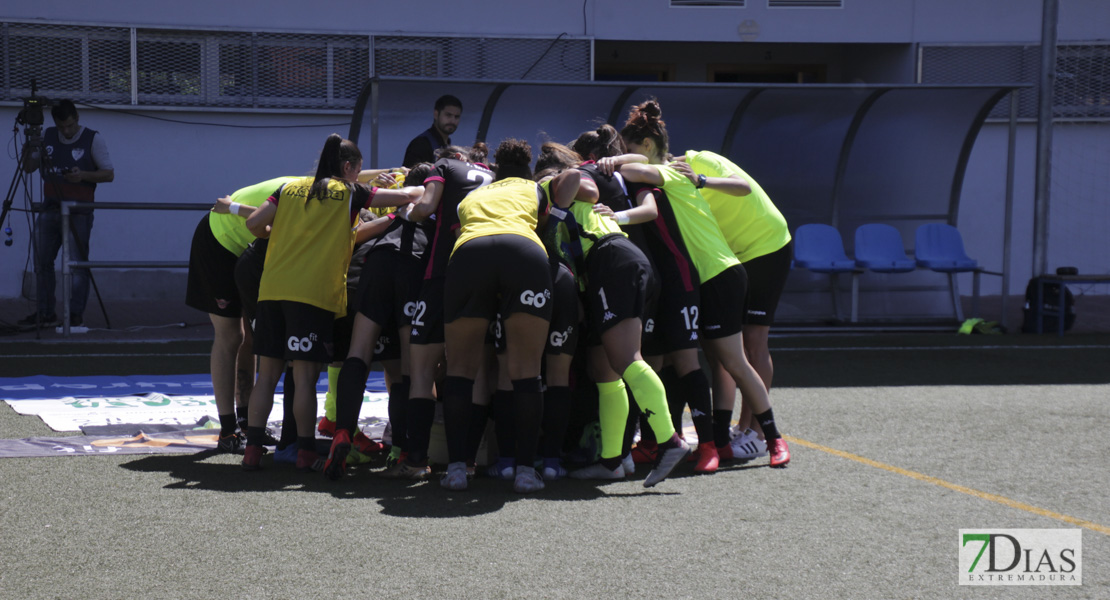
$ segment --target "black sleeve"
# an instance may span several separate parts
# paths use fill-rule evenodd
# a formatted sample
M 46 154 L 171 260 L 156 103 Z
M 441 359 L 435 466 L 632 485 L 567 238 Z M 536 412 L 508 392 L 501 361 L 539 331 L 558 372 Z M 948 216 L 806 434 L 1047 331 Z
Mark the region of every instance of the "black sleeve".
M 548 196 L 548 191 L 543 185 L 536 183 L 537 195 L 537 215 L 542 216 L 547 214 L 552 200 Z
M 435 162 L 434 151 L 430 142 L 425 135 L 421 134 L 412 140 L 407 146 L 402 164 L 405 168 L 411 168 L 422 162 Z
M 363 208 L 369 208 L 377 189 L 369 184 L 361 182 L 356 182 L 352 184 L 352 209 L 356 212 Z

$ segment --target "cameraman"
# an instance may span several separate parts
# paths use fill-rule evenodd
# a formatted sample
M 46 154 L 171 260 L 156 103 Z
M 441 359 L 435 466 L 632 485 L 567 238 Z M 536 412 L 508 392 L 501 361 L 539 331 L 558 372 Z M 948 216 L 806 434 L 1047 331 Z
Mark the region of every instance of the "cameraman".
M 48 127 L 43 134 L 44 157 L 42 169 L 44 199 L 36 219 L 34 232 L 37 311 L 19 321 L 19 325 L 32 328 L 53 326 L 59 322 L 55 310 L 55 260 L 63 242 L 63 237 L 60 201 L 71 200 L 90 205 L 73 208 L 70 215 L 70 260 L 87 260 L 93 219 L 92 204 L 97 183 L 111 182 L 114 178 L 114 172 L 105 142 L 98 132 L 80 125 L 78 112 L 72 100 L 60 100 L 50 109 L 56 127 Z M 87 268 L 74 269 L 70 303 L 70 326 L 83 325 L 83 314 L 88 297 L 90 276 Z

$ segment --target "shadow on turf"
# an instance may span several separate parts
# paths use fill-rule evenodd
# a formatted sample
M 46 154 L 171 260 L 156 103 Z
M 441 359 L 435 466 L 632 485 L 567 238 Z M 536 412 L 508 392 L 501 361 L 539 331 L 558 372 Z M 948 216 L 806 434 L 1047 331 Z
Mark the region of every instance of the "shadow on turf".
M 239 456 L 225 454 L 212 450 L 192 454 L 150 455 L 121 464 L 122 468 L 141 473 L 165 473 L 176 481 L 166 485 L 166 489 L 211 491 L 228 493 L 257 492 L 303 492 L 328 494 L 340 499 L 377 500 L 385 515 L 413 518 L 447 518 L 476 516 L 496 512 L 509 503 L 522 500 L 559 501 L 583 501 L 617 497 L 670 495 L 679 493 L 667 489 L 666 482 L 652 489 L 637 488 L 638 492 L 605 492 L 604 486 L 632 481 L 641 482 L 648 469 L 638 470 L 637 474 L 621 482 L 565 480 L 551 482 L 540 492 L 525 495 L 514 493 L 511 482 L 484 477 L 474 478 L 465 492 L 450 492 L 438 486 L 441 473 L 433 472 L 431 480 L 424 482 L 389 480 L 376 475 L 384 465 L 383 458 L 364 465 L 351 466 L 341 481 L 329 481 L 320 473 L 306 473 L 298 471 L 290 465 L 274 465 L 271 453 L 263 457 L 262 470 L 258 472 L 243 472 Z M 670 479 L 695 476 L 681 467 Z M 738 465 L 721 470 L 747 469 L 755 465 Z

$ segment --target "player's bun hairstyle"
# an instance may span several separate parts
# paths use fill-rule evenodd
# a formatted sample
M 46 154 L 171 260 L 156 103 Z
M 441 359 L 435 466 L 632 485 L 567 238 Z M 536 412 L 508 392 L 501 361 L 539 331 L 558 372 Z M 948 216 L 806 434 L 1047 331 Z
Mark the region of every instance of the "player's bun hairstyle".
M 432 163 L 423 162 L 414 166 L 408 173 L 405 178 L 405 186 L 422 186 L 427 178 L 434 172 L 435 168 Z
M 483 142 L 477 140 L 473 146 L 450 145 L 442 147 L 435 151 L 435 155 L 436 159 L 453 158 L 457 155 L 461 155 L 465 161 L 473 163 L 482 163 L 486 161 L 489 151 L 488 146 Z
M 494 154 L 496 164 L 494 168 L 497 180 L 513 177 L 517 177 L 525 179 L 532 179 L 532 172 L 530 166 L 532 157 L 530 144 L 526 141 L 513 138 L 508 138 L 501 141 Z
M 576 152 L 565 145 L 549 141 L 542 144 L 540 154 L 536 161 L 536 171 L 555 170 L 556 172 L 575 167 L 582 163 L 582 157 Z
M 655 99 L 650 99 L 640 104 L 632 107 L 627 121 L 621 131 L 622 138 L 627 142 L 643 143 L 642 141 L 649 138 L 653 140 L 660 156 L 664 157 L 668 155 L 669 142 L 665 124 L 661 117 L 661 107 Z
M 573 150 L 583 157 L 595 160 L 606 157 L 617 156 L 626 152 L 623 140 L 614 127 L 608 124 L 604 124 L 593 131 L 583 132 L 570 146 Z
M 350 162 L 356 164 L 363 159 L 360 151 L 355 143 L 342 137 L 336 133 L 332 133 L 327 139 L 320 155 L 313 183 L 309 190 L 308 199 L 318 198 L 324 200 L 329 179 L 339 177 L 343 174 L 343 164 Z
M 468 149 L 467 156 L 467 161 L 473 163 L 484 163 L 487 161 L 489 153 L 489 148 L 483 141 L 477 141 Z
M 450 158 L 454 158 L 456 154 L 461 154 L 465 158 L 469 152 L 470 148 L 457 145 L 448 145 L 440 148 L 435 151 L 435 155 L 436 159 Z

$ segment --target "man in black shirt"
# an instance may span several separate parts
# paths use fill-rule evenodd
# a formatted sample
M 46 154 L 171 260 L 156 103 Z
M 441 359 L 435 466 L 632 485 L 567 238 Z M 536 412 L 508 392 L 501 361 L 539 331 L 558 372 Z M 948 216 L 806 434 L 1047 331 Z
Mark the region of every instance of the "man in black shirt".
M 422 162 L 436 162 L 435 153 L 438 149 L 451 144 L 450 135 L 455 132 L 461 119 L 462 109 L 462 103 L 458 98 L 452 95 L 445 95 L 438 98 L 434 106 L 433 119 L 433 125 L 412 140 L 407 146 L 402 164 L 407 168 L 411 168 Z

